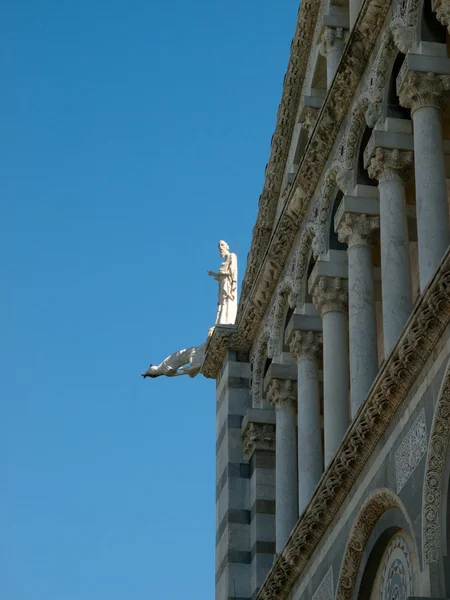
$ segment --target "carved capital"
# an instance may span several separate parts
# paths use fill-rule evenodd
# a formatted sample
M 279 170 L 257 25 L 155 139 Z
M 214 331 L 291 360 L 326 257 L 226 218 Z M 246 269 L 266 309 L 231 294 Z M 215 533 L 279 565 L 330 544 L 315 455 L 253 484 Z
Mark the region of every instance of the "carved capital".
M 398 49 L 405 55 L 413 45 L 415 43 L 417 34 L 416 32 L 416 28 L 411 26 L 407 26 L 401 18 L 397 18 L 392 21 L 390 25 L 390 29 L 393 35 L 394 42 Z
M 275 450 L 275 426 L 271 424 L 249 422 L 246 427 L 243 433 L 243 446 L 244 454 L 251 456 L 255 450 Z
M 343 42 L 343 28 L 339 27 L 335 28 L 327 26 L 324 30 L 322 36 L 321 41 L 319 45 L 319 51 L 321 55 L 325 57 L 331 52 L 335 50 L 336 40 Z
M 371 160 L 368 169 L 369 178 L 376 179 L 381 183 L 385 181 L 398 179 L 404 182 L 408 181 L 413 160 L 411 151 L 402 151 L 395 149 L 376 148 L 375 154 Z
M 321 276 L 315 288 L 313 294 L 313 301 L 315 308 L 319 311 L 322 316 L 327 312 L 334 311 L 347 312 L 348 302 L 347 297 L 347 293 L 344 288 L 343 282 L 340 277 L 329 277 Z
M 397 89 L 401 105 L 407 108 L 410 108 L 412 113 L 421 108 L 428 106 L 436 107 L 442 110 L 444 104 L 447 97 L 447 93 L 450 88 L 450 75 L 445 75 L 408 70 L 405 62 L 397 78 Z
M 290 343 L 290 350 L 294 357 L 299 361 L 306 359 L 314 360 L 318 357 L 322 344 L 322 334 L 317 332 L 309 331 L 304 331 L 296 330 Z
M 280 408 L 287 405 L 295 408 L 297 399 L 297 381 L 272 378 L 267 393 L 267 400 L 276 408 Z
M 310 134 L 314 127 L 319 113 L 319 108 L 307 106 L 303 113 L 301 122 L 304 129 L 306 129 Z
M 448 32 L 450 33 L 450 0 L 432 0 L 432 9 L 436 14 L 437 19 L 443 26 L 447 27 Z
M 378 216 L 368 216 L 364 214 L 345 213 L 337 229 L 338 238 L 341 243 L 347 243 L 350 248 L 357 246 L 371 246 L 374 241 L 374 235 L 380 226 L 380 220 Z

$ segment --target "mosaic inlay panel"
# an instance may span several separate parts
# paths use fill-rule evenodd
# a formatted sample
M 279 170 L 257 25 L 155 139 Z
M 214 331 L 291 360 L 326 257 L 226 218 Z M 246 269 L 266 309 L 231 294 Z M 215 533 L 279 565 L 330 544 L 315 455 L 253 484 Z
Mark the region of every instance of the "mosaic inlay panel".
M 333 579 L 332 566 L 330 568 L 321 582 L 319 586 L 316 591 L 312 597 L 312 600 L 333 600 L 334 595 L 333 592 Z
M 413 592 L 413 572 L 410 552 L 405 538 L 401 535 L 396 535 L 390 543 L 386 551 L 384 562 L 382 569 L 380 584 L 380 600 L 406 600 Z
M 427 435 L 424 409 L 423 408 L 418 417 L 412 426 L 395 453 L 396 476 L 397 484 L 397 493 L 399 493 L 426 452 L 427 448 Z

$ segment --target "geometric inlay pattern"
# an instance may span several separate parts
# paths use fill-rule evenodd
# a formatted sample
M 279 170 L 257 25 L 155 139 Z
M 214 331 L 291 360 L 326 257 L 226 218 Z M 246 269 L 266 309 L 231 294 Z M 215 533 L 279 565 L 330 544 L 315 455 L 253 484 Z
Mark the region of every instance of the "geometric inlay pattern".
M 384 564 L 382 570 L 380 584 L 380 600 L 406 600 L 413 592 L 413 570 L 411 561 L 411 557 L 406 540 L 402 535 L 396 535 L 389 544 L 385 554 Z
M 312 600 L 333 600 L 334 595 L 333 592 L 333 577 L 332 568 L 331 566 L 315 592 L 312 597 Z
M 395 453 L 395 460 L 397 487 L 397 493 L 399 493 L 426 452 L 427 448 L 427 435 L 424 409 L 422 409 L 417 419 L 413 424 Z

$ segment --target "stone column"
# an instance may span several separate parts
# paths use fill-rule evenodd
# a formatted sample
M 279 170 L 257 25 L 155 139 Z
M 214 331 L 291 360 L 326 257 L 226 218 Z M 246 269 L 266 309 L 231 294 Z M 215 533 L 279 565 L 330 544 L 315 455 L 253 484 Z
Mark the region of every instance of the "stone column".
M 398 82 L 400 84 L 399 97 L 402 105 L 411 109 L 414 133 L 414 164 L 415 172 L 420 286 L 422 292 L 435 273 L 450 242 L 449 229 L 448 206 L 441 113 L 446 97 L 445 92 L 450 86 L 450 76 L 446 76 L 414 71 L 407 71 L 405 76 L 402 72 Z
M 383 317 L 384 354 L 388 357 L 396 343 L 412 310 L 412 298 L 410 264 L 408 233 L 406 210 L 405 189 L 404 185 L 412 160 L 412 153 L 408 151 L 390 150 L 382 148 L 377 148 L 368 168 L 369 177 L 379 180 L 380 212 L 381 261 Z
M 349 422 L 349 363 L 347 309 L 347 294 L 344 289 L 342 279 L 338 277 L 327 277 L 321 276 L 314 288 L 313 295 L 313 302 L 322 317 L 323 339 L 324 432 L 325 450 L 325 467 L 331 462 L 346 432 Z
M 353 418 L 366 397 L 378 370 L 377 333 L 373 275 L 372 250 L 373 234 L 379 227 L 379 217 L 346 212 L 342 217 L 337 229 L 339 241 L 348 244 L 348 270 L 349 330 L 350 358 L 350 386 L 351 412 Z
M 291 380 L 285 380 L 273 378 L 269 387 L 267 396 L 270 402 L 275 406 L 276 416 L 275 474 L 276 484 L 276 513 L 275 517 L 276 527 L 276 552 L 280 553 L 297 521 L 298 515 L 298 502 L 297 485 L 296 416 L 295 412 L 296 398 L 296 382 Z
M 326 58 L 327 64 L 327 88 L 330 88 L 339 64 L 345 44 L 344 39 L 344 30 L 340 27 L 337 28 L 326 26 L 322 35 L 322 40 L 319 47 L 320 53 Z
M 317 359 L 322 345 L 322 334 L 311 331 L 295 331 L 290 343 L 290 350 L 297 360 L 298 364 L 298 411 L 298 486 L 299 514 L 301 514 L 309 502 L 316 488 L 323 471 L 319 379 Z

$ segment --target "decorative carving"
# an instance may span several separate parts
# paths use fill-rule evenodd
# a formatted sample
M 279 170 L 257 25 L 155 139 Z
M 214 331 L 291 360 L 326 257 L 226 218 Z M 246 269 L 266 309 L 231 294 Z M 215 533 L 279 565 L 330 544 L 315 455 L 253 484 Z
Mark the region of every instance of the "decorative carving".
M 402 441 L 395 454 L 395 460 L 397 487 L 397 493 L 399 493 L 426 452 L 427 448 L 427 435 L 424 409 L 423 408 L 418 417 Z
M 417 31 L 416 27 L 409 26 L 405 25 L 404 21 L 400 17 L 394 19 L 390 24 L 390 29 L 393 35 L 393 38 L 396 46 L 402 53 L 406 54 L 411 48 L 417 40 Z
M 326 240 L 328 236 L 328 232 L 329 216 L 332 199 L 336 190 L 336 179 L 338 171 L 337 166 L 327 171 L 323 179 L 318 199 L 313 209 L 313 215 L 315 219 L 314 227 L 315 233 L 312 243 L 313 255 L 315 259 L 326 253 L 327 248 Z
M 311 133 L 314 127 L 317 120 L 317 117 L 319 113 L 319 109 L 314 107 L 307 107 L 303 113 L 301 122 L 304 129 Z
M 296 330 L 290 343 L 290 350 L 294 357 L 299 361 L 305 359 L 316 360 L 319 354 L 322 346 L 323 339 L 321 333 L 310 331 L 304 331 Z
M 314 230 L 310 223 L 306 225 L 301 234 L 295 261 L 294 282 L 294 295 L 297 305 L 304 304 L 307 285 L 307 275 L 308 265 L 312 247 L 312 243 L 314 236 Z
M 192 378 L 199 373 L 202 366 L 205 355 L 206 342 L 196 347 L 192 347 L 178 351 L 170 355 L 158 365 L 150 365 L 147 371 L 140 373 L 145 380 L 146 377 L 155 378 L 161 376 L 176 377 L 174 376 L 188 375 Z
M 444 476 L 446 464 L 450 443 L 450 360 L 447 365 L 433 419 L 429 441 L 429 446 L 426 463 L 423 494 L 423 516 L 422 520 L 423 560 L 425 564 L 438 562 L 441 556 L 441 531 L 442 527 L 441 500 L 445 483 Z
M 268 342 L 270 338 L 270 333 L 268 329 L 264 329 L 258 341 L 253 357 L 252 387 L 252 401 L 254 405 L 259 404 L 262 400 L 262 386 L 263 374 L 267 352 Z
M 334 50 L 335 42 L 336 39 L 343 39 L 343 27 L 337 27 L 337 28 L 326 26 L 323 32 L 321 41 L 319 45 L 319 51 L 323 57 L 327 57 L 328 53 Z
M 450 0 L 433 0 L 432 5 L 432 10 L 436 12 L 436 18 L 443 26 L 447 27 L 448 32 L 450 33 Z
M 326 470 L 310 503 L 302 515 L 282 552 L 277 558 L 258 594 L 258 600 L 273 600 L 286 597 L 323 537 L 380 440 L 392 422 L 398 410 L 450 321 L 450 253 L 447 253 L 436 275 L 419 300 L 408 326 L 372 387 L 369 396 L 353 421 L 335 457 Z M 360 559 L 370 528 L 369 522 L 375 523 L 379 515 L 392 506 L 401 506 L 396 495 L 391 490 L 382 490 L 382 493 L 372 506 L 369 499 L 354 526 L 349 538 L 339 579 L 336 598 L 341 599 L 351 598 L 351 591 L 355 581 Z
M 249 422 L 246 427 L 243 433 L 243 446 L 244 454 L 251 457 L 255 450 L 275 450 L 275 426 L 271 424 L 267 424 L 254 422 Z
M 236 316 L 237 306 L 237 259 L 236 254 L 231 253 L 228 245 L 225 241 L 221 240 L 218 245 L 220 256 L 224 259 L 221 265 L 218 274 L 212 271 L 208 271 L 208 275 L 214 277 L 219 283 L 218 300 L 217 304 L 218 308 L 216 318 L 215 325 L 234 324 Z
M 364 551 L 369 537 L 377 521 L 386 511 L 392 508 L 399 508 L 410 525 L 410 520 L 402 503 L 396 494 L 392 491 L 386 488 L 381 488 L 373 492 L 364 503 L 360 510 L 359 514 L 354 523 L 347 542 L 337 584 L 336 593 L 336 599 L 343 600 L 352 600 L 354 589 L 362 557 Z
M 278 408 L 288 405 L 292 407 L 296 407 L 297 397 L 297 382 L 292 380 L 287 380 L 275 378 L 272 378 L 267 392 L 267 398 L 271 405 Z
M 315 308 L 319 311 L 322 316 L 328 312 L 333 311 L 337 311 L 346 312 L 348 307 L 348 295 L 344 288 L 342 279 L 339 276 L 334 278 L 321 276 L 315 288 L 313 294 L 313 301 Z
M 381 183 L 385 181 L 396 179 L 406 183 L 408 181 L 412 164 L 412 151 L 403 151 L 396 149 L 387 149 L 377 147 L 375 153 L 371 160 L 368 169 L 369 178 L 376 179 Z
M 287 278 L 278 286 L 277 295 L 273 308 L 271 312 L 269 330 L 270 328 L 270 336 L 268 346 L 268 354 L 269 358 L 273 358 L 279 348 L 281 336 L 284 334 L 284 321 L 287 305 L 291 308 L 295 308 L 294 284 L 291 275 L 294 266 L 293 262 Z
M 450 76 L 408 70 L 406 60 L 397 78 L 397 89 L 401 105 L 411 109 L 412 114 L 418 109 L 427 106 L 434 106 L 443 109 L 447 95 L 446 94 L 450 88 Z
M 374 235 L 380 226 L 380 220 L 378 216 L 368 216 L 364 214 L 346 213 L 338 227 L 337 231 L 339 242 L 348 244 L 349 249 L 356 246 L 371 246 L 374 241 Z

